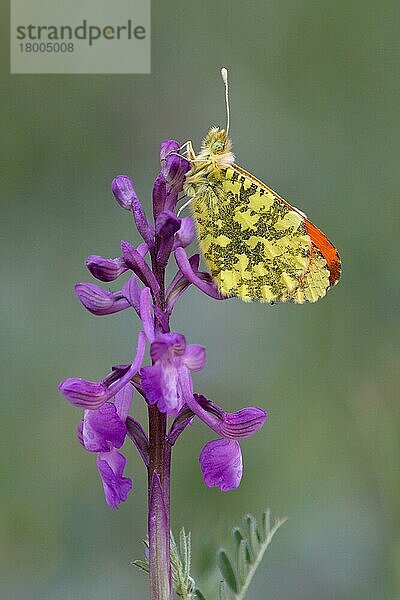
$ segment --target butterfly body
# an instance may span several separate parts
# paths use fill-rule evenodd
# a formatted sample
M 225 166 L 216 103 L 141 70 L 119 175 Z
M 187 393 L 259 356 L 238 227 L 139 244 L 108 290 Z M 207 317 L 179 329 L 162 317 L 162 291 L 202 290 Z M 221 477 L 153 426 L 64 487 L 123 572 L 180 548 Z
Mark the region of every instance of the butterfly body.
M 340 260 L 334 247 L 322 232 L 309 222 L 302 212 L 290 205 L 264 184 L 235 164 L 230 140 L 224 130 L 212 128 L 203 142 L 200 153 L 196 156 L 190 144 L 187 154 L 192 166 L 185 179 L 184 191 L 192 200 L 191 204 L 202 251 L 219 291 L 226 296 L 236 296 L 245 301 L 283 302 L 290 301 L 297 303 L 314 302 L 325 295 L 327 290 L 338 281 L 340 273 Z

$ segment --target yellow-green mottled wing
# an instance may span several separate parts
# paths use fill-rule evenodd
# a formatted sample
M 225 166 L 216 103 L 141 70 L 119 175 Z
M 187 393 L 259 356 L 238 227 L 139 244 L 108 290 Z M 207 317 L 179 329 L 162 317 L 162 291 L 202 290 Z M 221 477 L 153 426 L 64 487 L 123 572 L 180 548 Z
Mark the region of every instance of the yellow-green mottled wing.
M 284 202 L 268 188 L 232 166 L 215 169 L 197 192 L 192 203 L 201 248 L 211 272 L 220 291 L 227 296 L 237 296 L 246 301 L 292 301 L 297 302 L 314 301 L 324 294 L 328 286 L 319 282 L 321 265 L 305 226 L 303 216 Z
M 287 297 L 282 298 L 282 302 L 288 300 L 301 304 L 305 302 L 315 302 L 326 295 L 326 293 L 330 286 L 330 271 L 324 257 L 317 247 L 313 244 L 310 255 L 310 261 L 308 269 L 304 275 L 300 279 L 296 288 L 287 295 Z

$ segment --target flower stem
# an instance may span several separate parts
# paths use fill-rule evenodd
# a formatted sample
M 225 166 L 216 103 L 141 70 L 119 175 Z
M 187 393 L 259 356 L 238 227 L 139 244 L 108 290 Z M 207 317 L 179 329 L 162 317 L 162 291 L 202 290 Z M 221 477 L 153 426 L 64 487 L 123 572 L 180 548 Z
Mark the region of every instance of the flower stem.
M 167 418 L 155 405 L 148 408 L 149 422 L 149 455 L 148 478 L 149 567 L 150 587 L 150 600 L 172 600 L 172 577 L 170 559 L 170 479 L 171 447 L 166 438 Z M 152 269 L 160 288 L 160 294 L 154 298 L 156 304 L 161 311 L 165 311 L 165 294 L 164 290 L 165 270 L 157 263 L 156 256 L 160 241 L 156 238 L 156 245 L 152 255 Z M 155 331 L 159 330 L 160 326 L 155 318 Z
M 166 439 L 166 416 L 158 411 L 157 406 L 149 406 L 149 446 L 148 491 L 149 513 L 148 517 L 149 529 L 149 554 L 150 600 L 172 600 L 172 582 L 170 560 L 170 518 L 169 507 L 170 485 L 170 447 Z

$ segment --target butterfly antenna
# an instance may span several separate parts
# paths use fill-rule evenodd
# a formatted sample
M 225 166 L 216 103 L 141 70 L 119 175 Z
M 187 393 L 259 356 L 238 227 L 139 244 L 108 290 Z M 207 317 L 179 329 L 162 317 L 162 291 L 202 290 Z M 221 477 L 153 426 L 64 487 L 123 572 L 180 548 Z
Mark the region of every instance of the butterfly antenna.
M 224 66 L 221 70 L 221 76 L 224 83 L 225 89 L 226 114 L 227 118 L 226 132 L 227 136 L 229 134 L 230 122 L 230 113 L 229 96 L 228 75 L 228 71 Z

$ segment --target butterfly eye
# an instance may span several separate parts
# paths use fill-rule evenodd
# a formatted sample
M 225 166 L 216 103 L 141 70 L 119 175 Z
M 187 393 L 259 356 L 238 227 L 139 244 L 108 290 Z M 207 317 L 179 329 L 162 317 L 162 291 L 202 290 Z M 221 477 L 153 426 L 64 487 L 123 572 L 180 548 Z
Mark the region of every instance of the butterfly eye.
M 212 144 L 211 149 L 213 153 L 219 153 L 224 149 L 224 145 L 222 142 L 218 141 Z

